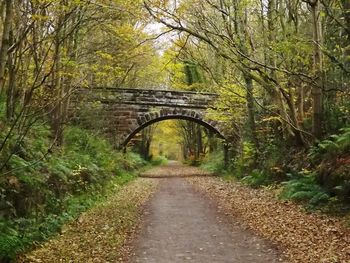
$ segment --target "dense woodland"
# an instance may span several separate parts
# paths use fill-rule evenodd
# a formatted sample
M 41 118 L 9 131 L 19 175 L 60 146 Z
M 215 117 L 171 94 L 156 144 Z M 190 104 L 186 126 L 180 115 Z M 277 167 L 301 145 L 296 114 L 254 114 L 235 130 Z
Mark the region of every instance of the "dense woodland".
M 172 1 L 72 0 L 0 0 L 0 260 L 12 258 L 36 241 L 44 239 L 59 229 L 61 225 L 89 207 L 111 182 L 123 183 L 131 179 L 130 171 L 146 164 L 140 156 L 131 152 L 124 154 L 116 150 L 112 143 L 103 137 L 103 127 L 83 127 L 69 122 L 71 96 L 77 88 L 93 89 L 97 87 L 171 89 L 212 92 L 220 95 L 216 107 L 207 112 L 212 118 L 225 123 L 230 135 L 226 142 L 216 139 L 212 133 L 196 123 L 177 121 L 147 127 L 137 136 L 130 147 L 146 159 L 161 163 L 165 157 L 179 159 L 190 164 L 201 165 L 218 173 L 226 173 L 252 186 L 279 184 L 283 189 L 280 197 L 302 202 L 308 207 L 343 214 L 349 211 L 350 202 L 350 0 L 192 0 Z M 223 144 L 228 151 L 228 158 L 224 163 Z

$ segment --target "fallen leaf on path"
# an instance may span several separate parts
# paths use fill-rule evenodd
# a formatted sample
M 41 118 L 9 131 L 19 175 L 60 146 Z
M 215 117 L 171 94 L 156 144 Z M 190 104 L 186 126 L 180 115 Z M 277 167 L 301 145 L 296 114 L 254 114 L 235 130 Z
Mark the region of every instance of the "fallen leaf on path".
M 307 263 L 350 263 L 350 230 L 342 220 L 328 216 L 314 213 L 304 213 L 299 206 L 291 202 L 282 202 L 276 199 L 274 195 L 269 190 L 261 189 L 253 189 L 242 185 L 236 182 L 228 182 L 221 179 L 212 177 L 204 178 L 193 177 L 188 179 L 196 188 L 209 194 L 227 214 L 235 220 L 239 219 L 242 224 L 247 226 L 256 233 L 265 238 L 273 242 L 283 249 L 285 254 L 290 262 Z

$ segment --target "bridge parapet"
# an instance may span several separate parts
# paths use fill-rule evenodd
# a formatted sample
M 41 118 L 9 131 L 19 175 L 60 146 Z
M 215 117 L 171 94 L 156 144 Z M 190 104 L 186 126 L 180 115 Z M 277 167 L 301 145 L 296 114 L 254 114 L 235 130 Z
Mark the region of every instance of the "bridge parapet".
M 123 89 L 101 88 L 96 89 L 79 89 L 77 93 L 84 94 L 89 101 L 99 100 L 103 103 L 119 103 L 137 105 L 160 106 L 174 106 L 190 108 L 208 108 L 208 105 L 217 98 L 217 94 L 213 93 L 204 93 L 187 91 L 169 90 L 156 90 L 134 89 Z

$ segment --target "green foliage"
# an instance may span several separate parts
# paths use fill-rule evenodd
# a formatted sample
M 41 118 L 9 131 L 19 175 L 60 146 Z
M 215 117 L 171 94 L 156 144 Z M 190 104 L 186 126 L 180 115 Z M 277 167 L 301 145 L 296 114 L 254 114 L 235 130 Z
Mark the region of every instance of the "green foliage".
M 162 165 L 166 165 L 168 163 L 168 159 L 164 156 L 160 156 L 159 154 L 159 156 L 152 158 L 151 163 L 152 165 L 157 166 Z
M 17 218 L 13 220 L 4 220 L 0 221 L 0 259 L 13 259 L 18 253 L 23 252 L 26 248 L 31 246 L 35 240 L 35 242 L 45 240 L 60 231 L 62 226 L 66 223 L 78 217 L 83 212 L 100 202 L 104 200 L 108 192 L 117 190 L 122 185 L 136 177 L 129 173 L 123 173 L 123 175 L 113 178 L 106 186 L 102 192 L 97 190 L 84 193 L 80 195 L 69 195 L 61 201 L 64 208 L 60 213 L 52 214 L 47 214 L 37 217 Z
M 206 156 L 201 165 L 201 168 L 217 174 L 221 174 L 226 172 L 225 170 L 224 155 L 223 151 L 219 151 L 219 150 L 212 153 L 211 153 L 207 156 Z
M 65 132 L 65 143 L 63 147 L 58 149 L 53 149 L 53 153 L 45 155 L 49 146 L 49 132 L 46 126 L 36 126 L 29 134 L 22 145 L 20 152 L 13 155 L 9 162 L 7 169 L 7 175 L 2 177 L 0 181 L 0 206 L 5 212 L 5 217 L 0 217 L 0 261 L 10 259 L 30 246 L 35 242 L 46 239 L 53 234 L 58 232 L 63 224 L 71 220 L 103 198 L 108 191 L 115 190 L 121 185 L 126 183 L 134 178 L 132 171 L 144 165 L 145 161 L 138 155 L 134 153 L 123 154 L 114 150 L 110 143 L 98 136 L 76 127 L 69 127 Z
M 125 170 L 134 170 L 146 165 L 147 163 L 141 156 L 140 154 L 132 152 L 127 152 L 127 154 L 120 156 L 119 154 L 119 162 L 122 162 Z
M 184 72 L 186 77 L 185 82 L 189 86 L 194 84 L 203 82 L 202 77 L 199 70 L 198 65 L 191 61 L 185 61 L 184 66 Z
M 251 175 L 246 176 L 241 179 L 241 182 L 250 186 L 254 187 L 258 187 L 263 185 L 267 185 L 273 182 L 273 181 L 269 174 L 265 173 L 266 172 L 259 170 L 255 169 L 249 174 Z
M 316 161 L 322 159 L 330 159 L 342 154 L 350 152 L 350 127 L 348 127 L 340 129 L 341 133 L 337 134 L 331 135 L 329 139 L 324 140 L 318 143 L 318 145 L 312 148 L 309 155 L 312 159 Z
M 6 100 L 5 96 L 2 95 L 4 94 L 0 94 L 0 122 L 4 122 L 5 121 L 6 111 Z
M 283 199 L 288 199 L 297 201 L 302 202 L 307 202 L 311 206 L 315 206 L 326 202 L 330 199 L 330 195 L 316 182 L 315 176 L 312 174 L 307 176 L 301 175 L 295 178 L 283 183 L 284 187 L 281 193 L 280 197 Z
M 348 127 L 340 130 L 339 134 L 332 135 L 327 139 L 320 142 L 314 147 L 310 149 L 309 156 L 315 166 L 316 176 L 317 182 L 331 194 L 344 203 L 349 203 L 350 199 L 350 165 L 349 161 L 350 155 L 350 128 Z
M 276 166 L 281 158 L 281 152 L 276 145 L 272 142 L 264 147 L 264 151 L 260 152 L 257 154 L 253 144 L 250 142 L 245 141 L 243 144 L 242 152 L 235 161 L 233 166 L 232 173 L 234 177 L 240 180 L 245 184 L 253 187 L 257 187 L 270 184 L 276 182 L 277 177 L 275 176 L 275 172 Z
M 233 176 L 239 179 L 240 179 L 248 175 L 254 165 L 255 161 L 255 152 L 254 148 L 252 144 L 248 142 L 243 142 L 242 144 L 243 146 L 241 155 L 235 160 L 233 172 Z
M 19 232 L 15 229 L 13 227 L 11 223 L 0 218 L 0 259 L 7 260 L 15 257 L 16 253 L 20 250 L 22 245 L 22 241 Z

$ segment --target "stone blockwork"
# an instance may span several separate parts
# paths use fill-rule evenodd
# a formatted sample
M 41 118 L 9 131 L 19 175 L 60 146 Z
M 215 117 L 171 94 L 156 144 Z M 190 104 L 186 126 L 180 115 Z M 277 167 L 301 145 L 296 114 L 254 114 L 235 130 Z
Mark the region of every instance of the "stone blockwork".
M 77 108 L 79 109 L 71 112 L 71 122 L 78 121 L 85 124 L 86 127 L 102 130 L 119 147 L 125 146 L 134 135 L 145 127 L 151 124 L 162 120 L 171 119 L 184 119 L 194 121 L 205 126 L 218 134 L 223 138 L 225 138 L 224 132 L 217 121 L 213 120 L 206 113 L 206 109 L 215 107 L 216 94 L 208 93 L 200 93 L 184 91 L 162 90 L 127 89 L 80 89 L 72 96 L 72 109 Z

